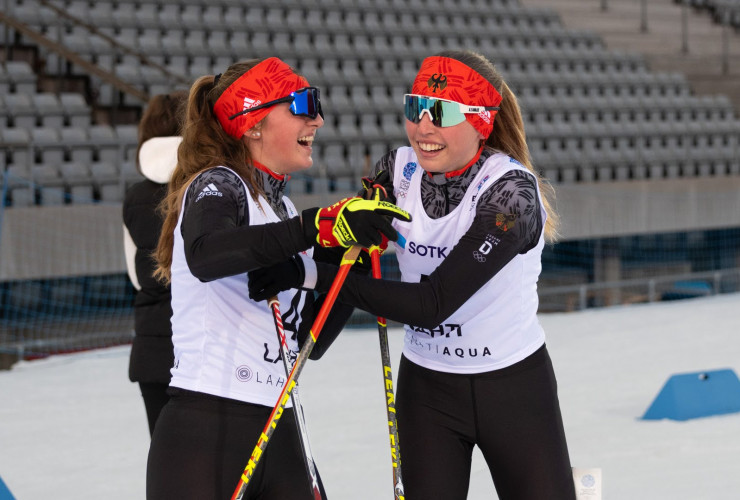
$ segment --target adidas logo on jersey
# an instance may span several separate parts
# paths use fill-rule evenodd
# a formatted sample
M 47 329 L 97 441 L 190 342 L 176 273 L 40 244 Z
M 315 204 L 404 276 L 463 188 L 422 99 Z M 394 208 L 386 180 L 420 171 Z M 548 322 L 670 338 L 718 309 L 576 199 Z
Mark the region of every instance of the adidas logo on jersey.
M 196 203 L 206 196 L 215 196 L 222 197 L 223 195 L 212 182 L 204 188 L 199 194 L 194 203 Z

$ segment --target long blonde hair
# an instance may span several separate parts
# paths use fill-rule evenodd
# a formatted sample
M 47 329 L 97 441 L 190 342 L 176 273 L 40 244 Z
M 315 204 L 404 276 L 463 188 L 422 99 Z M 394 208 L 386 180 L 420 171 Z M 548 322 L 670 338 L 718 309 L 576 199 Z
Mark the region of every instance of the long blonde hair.
M 540 193 L 547 216 L 544 233 L 547 242 L 552 243 L 557 239 L 560 219 L 554 207 L 555 193 L 553 186 L 536 171 L 532 165 L 528 146 L 526 140 L 524 125 L 520 108 L 516 97 L 492 63 L 484 56 L 473 51 L 465 50 L 451 50 L 441 52 L 435 55 L 457 60 L 476 71 L 493 85 L 502 97 L 500 108 L 495 118 L 493 131 L 486 141 L 487 146 L 510 156 L 526 167 L 536 178 L 539 185 Z
M 164 222 L 157 248 L 154 254 L 157 265 L 154 276 L 165 283 L 170 282 L 175 229 L 178 220 L 183 198 L 189 184 L 197 175 L 206 170 L 218 166 L 227 166 L 241 176 L 250 190 L 250 194 L 255 197 L 262 193 L 262 188 L 257 179 L 256 171 L 252 164 L 252 158 L 244 141 L 232 138 L 222 128 L 213 112 L 213 105 L 224 90 L 246 72 L 261 62 L 263 59 L 255 59 L 232 64 L 218 79 L 214 75 L 202 76 L 194 82 L 189 92 L 182 131 L 183 140 L 178 150 L 178 163 L 168 185 L 168 193 L 159 208 L 163 214 Z

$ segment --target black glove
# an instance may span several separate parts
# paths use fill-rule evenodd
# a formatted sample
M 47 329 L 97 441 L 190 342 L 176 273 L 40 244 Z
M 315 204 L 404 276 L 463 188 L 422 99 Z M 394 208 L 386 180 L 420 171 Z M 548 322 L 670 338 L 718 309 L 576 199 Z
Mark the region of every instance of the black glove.
M 316 243 L 325 247 L 348 247 L 355 244 L 365 247 L 381 244 L 383 236 L 392 241 L 396 241 L 398 236 L 396 231 L 391 224 L 390 219 L 395 218 L 407 222 L 411 222 L 411 215 L 405 211 L 388 202 L 376 200 L 365 200 L 358 197 L 344 199 L 329 207 L 307 209 L 302 212 L 302 226 L 307 243 L 312 244 Z
M 302 259 L 296 255 L 286 261 L 267 267 L 257 269 L 248 272 L 248 289 L 250 299 L 258 302 L 272 297 L 285 290 L 301 287 L 305 280 L 305 270 Z
M 361 178 L 363 189 L 358 192 L 358 196 L 364 199 L 369 200 L 387 201 L 394 204 L 397 202 L 393 191 L 393 181 L 388 170 L 381 170 L 374 178 L 366 177 Z
M 316 244 L 313 248 L 313 261 L 328 263 L 339 267 L 346 251 L 347 250 L 341 247 L 322 247 Z M 371 270 L 371 263 L 369 255 L 366 251 L 361 252 L 350 271 L 365 275 L 369 274 Z

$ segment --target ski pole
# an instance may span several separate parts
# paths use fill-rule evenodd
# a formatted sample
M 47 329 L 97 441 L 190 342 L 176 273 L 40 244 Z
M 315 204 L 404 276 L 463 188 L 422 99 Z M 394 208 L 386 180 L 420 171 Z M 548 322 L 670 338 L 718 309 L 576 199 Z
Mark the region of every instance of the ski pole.
M 294 388 L 298 377 L 313 348 L 342 285 L 350 269 L 355 262 L 361 250 L 361 246 L 352 246 L 345 253 L 340 264 L 339 270 L 320 310 L 309 332 L 309 336 L 300 351 L 278 399 L 272 411 L 235 489 L 232 500 L 241 500 L 257 465 L 280 419 L 291 392 Z
M 402 479 L 400 445 L 395 406 L 395 401 L 387 332 L 387 323 L 385 318 L 378 315 L 377 319 L 382 367 L 383 369 L 384 385 L 386 397 L 386 409 L 388 421 L 394 488 L 394 500 L 404 500 L 404 488 Z M 377 247 L 372 247 L 370 251 L 373 278 L 381 279 L 380 253 Z
M 301 440 L 300 444 L 304 455 L 304 463 L 311 480 L 311 490 L 314 500 L 322 500 L 322 497 L 318 482 L 318 477 L 315 465 L 315 461 L 312 454 L 303 411 L 299 396 L 297 385 L 291 393 L 291 398 L 293 405 L 296 424 Z M 287 345 L 280 309 L 280 303 L 277 296 L 273 296 L 268 299 L 268 305 L 272 310 L 285 371 L 286 377 L 290 375 L 291 366 L 289 360 L 290 356 L 290 352 Z

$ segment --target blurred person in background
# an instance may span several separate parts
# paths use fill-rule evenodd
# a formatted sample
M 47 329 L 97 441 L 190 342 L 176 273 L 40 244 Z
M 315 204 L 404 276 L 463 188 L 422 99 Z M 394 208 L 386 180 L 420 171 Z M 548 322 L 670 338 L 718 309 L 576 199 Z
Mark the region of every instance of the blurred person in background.
M 153 255 L 159 239 L 163 220 L 157 209 L 167 193 L 167 185 L 177 160 L 177 148 L 181 140 L 179 133 L 182 112 L 187 98 L 187 91 L 177 91 L 167 94 L 156 95 L 150 99 L 140 121 L 138 130 L 137 169 L 146 178 L 127 189 L 123 205 L 124 245 L 128 275 L 137 291 L 134 304 L 135 334 L 130 357 L 129 378 L 132 382 L 138 382 L 144 402 L 151 436 L 161 410 L 169 399 L 166 392 L 171 378 L 170 372 L 174 359 L 170 318 L 172 314 L 170 288 L 153 277 L 156 265 Z
M 316 260 L 338 263 L 346 246 L 357 244 L 368 246 L 380 243 L 383 236 L 395 241 L 397 234 L 387 216 L 404 217 L 392 204 L 353 198 L 343 200 L 328 208 L 309 208 L 299 213 L 284 192 L 291 174 L 312 167 L 312 143 L 324 122 L 318 90 L 277 57 L 233 63 L 223 74 L 199 77 L 190 88 L 177 164 L 164 205 L 166 218 L 157 250 L 157 277 L 172 285 L 174 362 L 169 400 L 153 435 L 147 468 L 147 499 L 230 498 L 286 381 L 271 309 L 266 302 L 248 298 L 247 271 L 288 260 L 290 268 L 302 269 L 302 276 L 292 289 L 278 293 L 291 360 L 294 360 L 325 297 L 298 287 L 310 288 L 315 277 L 310 264 Z M 303 461 L 300 439 L 290 401 L 281 418 L 289 421 L 277 427 L 249 483 L 246 498 L 293 499 L 310 498 L 310 478 Z M 354 308 L 340 305 L 333 308 L 310 358 L 319 358 L 343 327 Z M 336 224 L 342 224 L 348 233 L 339 233 Z
M 366 198 L 384 197 L 413 215 L 412 224 L 393 224 L 406 241 L 405 248 L 394 244 L 403 281 L 378 280 L 350 273 L 337 300 L 404 324 L 405 338 L 398 378 L 397 411 L 403 478 L 407 500 L 461 500 L 467 498 L 473 447 L 477 445 L 483 453 L 500 500 L 575 500 L 575 493 L 553 367 L 545 343 L 545 336 L 537 317 L 538 303 L 537 286 L 544 243 L 556 237 L 557 217 L 553 207 L 553 189 L 532 167 L 517 98 L 489 60 L 471 51 L 446 51 L 425 59 L 413 83 L 412 93 L 404 96 L 407 137 L 411 145 L 389 152 L 376 163 L 374 180 L 366 184 Z M 250 294 L 256 301 L 291 285 L 283 264 L 249 272 Z M 337 267 L 317 262 L 316 291 L 327 291 Z

